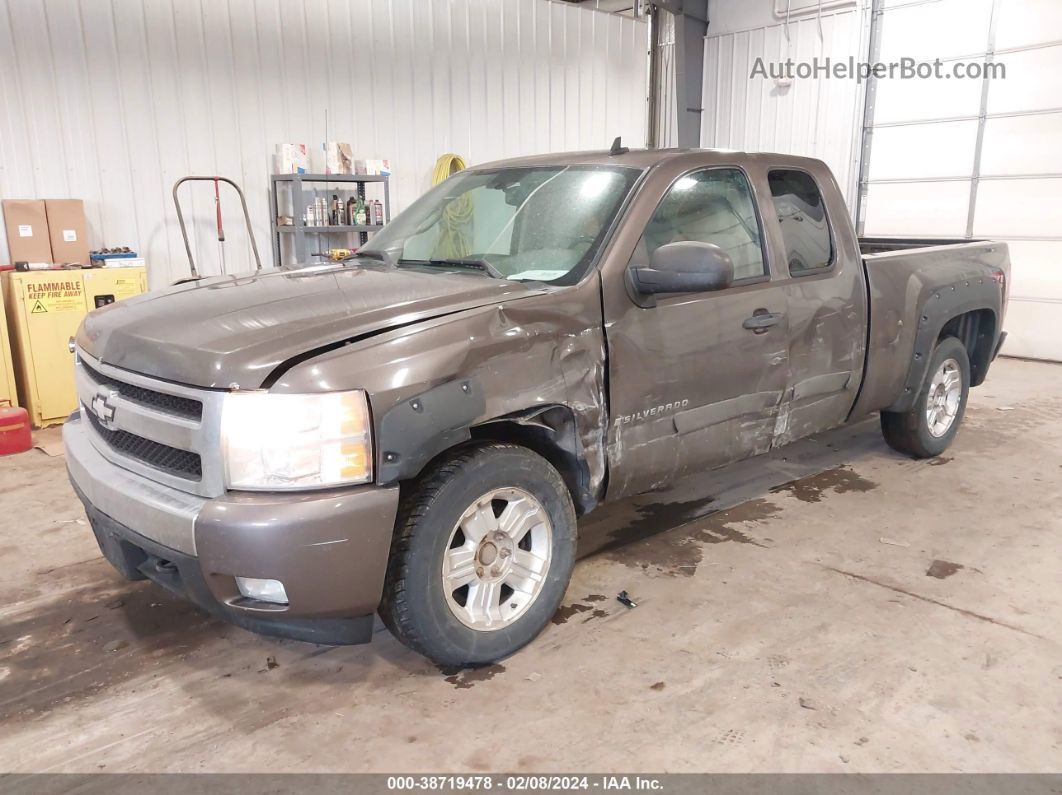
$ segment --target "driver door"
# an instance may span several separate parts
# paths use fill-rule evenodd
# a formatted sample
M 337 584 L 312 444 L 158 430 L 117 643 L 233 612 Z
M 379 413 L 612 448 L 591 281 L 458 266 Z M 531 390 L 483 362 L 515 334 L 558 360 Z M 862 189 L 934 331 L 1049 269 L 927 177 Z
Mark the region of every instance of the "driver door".
M 651 490 L 683 476 L 769 450 L 788 372 L 788 332 L 785 289 L 772 281 L 759 212 L 745 171 L 731 167 L 712 167 L 686 172 L 673 181 L 649 218 L 629 263 L 647 266 L 654 250 L 671 242 L 692 241 L 716 244 L 729 254 L 734 264 L 734 283 L 718 291 L 656 296 L 655 305 L 621 300 L 605 307 L 609 360 L 610 427 L 608 449 L 610 471 L 609 498 Z

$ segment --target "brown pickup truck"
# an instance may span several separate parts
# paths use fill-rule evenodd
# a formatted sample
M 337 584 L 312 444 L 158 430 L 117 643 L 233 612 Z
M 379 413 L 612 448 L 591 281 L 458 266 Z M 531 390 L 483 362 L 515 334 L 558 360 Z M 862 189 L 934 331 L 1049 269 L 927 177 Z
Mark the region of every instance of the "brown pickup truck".
M 1009 271 L 1007 247 L 995 242 L 879 240 L 858 241 L 835 180 L 823 162 L 790 156 L 713 151 L 612 151 L 522 158 L 461 171 L 420 198 L 346 263 L 199 279 L 91 312 L 73 341 L 80 406 L 63 430 L 70 475 L 105 557 L 127 578 L 148 578 L 247 630 L 327 644 L 368 642 L 375 611 L 402 642 L 442 664 L 476 664 L 503 658 L 533 639 L 558 608 L 573 569 L 578 516 L 611 501 L 754 455 L 879 411 L 885 440 L 895 449 L 920 458 L 942 453 L 958 431 L 970 387 L 981 384 L 1001 344 Z

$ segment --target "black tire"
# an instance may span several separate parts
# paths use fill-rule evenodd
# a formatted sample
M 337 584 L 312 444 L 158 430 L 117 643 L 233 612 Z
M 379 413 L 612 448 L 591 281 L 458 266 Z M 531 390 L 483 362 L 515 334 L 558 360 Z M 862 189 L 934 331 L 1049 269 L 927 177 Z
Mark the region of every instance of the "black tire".
M 535 638 L 558 609 L 570 579 L 575 559 L 577 524 L 571 497 L 559 473 L 547 460 L 525 448 L 506 443 L 481 443 L 462 448 L 436 465 L 409 488 L 400 505 L 379 614 L 387 627 L 402 643 L 440 665 L 461 666 L 491 663 L 510 655 Z M 458 619 L 448 603 L 443 583 L 442 565 L 454 528 L 466 510 L 491 489 L 518 488 L 535 497 L 551 520 L 550 561 L 542 587 L 523 613 L 507 626 L 489 631 L 475 630 Z
M 938 456 L 950 446 L 959 429 L 965 412 L 970 384 L 970 366 L 967 351 L 961 341 L 953 337 L 948 337 L 939 341 L 930 359 L 926 374 L 917 397 L 909 410 L 905 412 L 881 412 L 881 429 L 887 444 L 896 451 L 916 458 L 928 458 Z M 949 428 L 941 436 L 934 436 L 930 431 L 927 413 L 930 396 L 930 386 L 934 375 L 949 358 L 958 363 L 961 377 L 961 390 L 957 412 Z

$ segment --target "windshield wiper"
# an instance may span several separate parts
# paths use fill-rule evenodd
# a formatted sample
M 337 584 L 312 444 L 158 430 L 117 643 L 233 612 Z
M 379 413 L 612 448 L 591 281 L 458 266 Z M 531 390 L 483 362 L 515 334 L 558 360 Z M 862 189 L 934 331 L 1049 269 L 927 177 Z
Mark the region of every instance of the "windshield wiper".
M 504 275 L 494 266 L 489 262 L 483 259 L 469 258 L 434 258 L 428 261 L 432 265 L 454 265 L 471 268 L 483 271 L 487 273 L 494 278 L 499 279 L 505 279 Z
M 386 264 L 391 264 L 391 260 L 389 256 L 386 252 L 377 250 L 359 250 L 356 251 L 346 259 L 363 258 L 371 259 L 380 261 Z
M 441 266 L 454 266 L 472 269 L 486 273 L 497 279 L 503 279 L 507 278 L 498 269 L 486 260 L 473 258 L 433 258 L 429 260 L 420 260 L 400 259 L 397 264 Z

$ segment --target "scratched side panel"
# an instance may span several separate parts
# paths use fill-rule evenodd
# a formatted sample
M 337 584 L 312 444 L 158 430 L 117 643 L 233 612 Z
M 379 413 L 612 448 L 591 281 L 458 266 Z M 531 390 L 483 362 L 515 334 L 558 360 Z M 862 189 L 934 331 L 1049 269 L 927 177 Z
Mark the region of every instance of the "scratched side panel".
M 613 420 L 609 440 L 609 500 L 658 487 L 686 474 L 722 465 L 769 449 L 777 427 L 778 411 L 788 380 L 788 327 L 785 321 L 759 336 L 741 326 L 758 309 L 786 315 L 786 298 L 775 263 L 769 261 L 771 281 L 710 294 L 664 299 L 653 309 L 636 307 L 626 289 L 623 274 L 655 205 L 674 180 L 691 169 L 716 166 L 754 168 L 760 156 L 722 151 L 692 151 L 675 155 L 658 165 L 647 177 L 602 265 L 604 310 L 610 362 L 610 408 Z M 761 222 L 774 210 L 756 191 Z M 730 417 L 734 399 L 756 396 Z M 643 413 L 664 406 L 663 416 Z M 689 401 L 676 411 L 674 404 Z
M 811 175 L 818 187 L 826 207 L 833 248 L 832 267 L 825 273 L 791 277 L 783 257 L 779 256 L 777 266 L 784 271 L 790 335 L 789 352 L 789 382 L 772 447 L 779 447 L 845 422 L 860 390 L 866 349 L 867 305 L 866 288 L 858 242 L 838 184 L 827 167 L 818 161 L 807 161 L 799 167 Z M 772 155 L 761 155 L 754 169 L 758 191 L 770 195 L 767 174 L 775 168 L 792 168 L 786 163 L 772 163 Z M 780 224 L 772 215 L 767 224 L 774 252 L 787 251 Z
M 743 321 L 761 309 L 784 314 L 786 297 L 783 288 L 767 283 L 710 294 L 695 294 L 676 301 L 662 301 L 652 310 L 629 306 L 614 318 L 609 328 L 610 374 L 613 423 L 609 435 L 610 498 L 656 489 L 689 474 L 770 450 L 788 374 L 787 327 L 784 322 L 759 335 L 742 327 Z
M 376 421 L 391 408 L 437 385 L 460 378 L 477 378 L 487 401 L 485 411 L 472 424 L 537 406 L 566 405 L 574 411 L 581 452 L 588 466 L 591 490 L 598 495 L 605 478 L 604 440 L 607 426 L 603 336 L 600 317 L 598 280 L 595 275 L 577 286 L 510 302 L 474 309 L 391 331 L 300 363 L 282 376 L 272 391 L 287 392 L 319 391 L 323 382 L 331 389 L 366 389 Z

